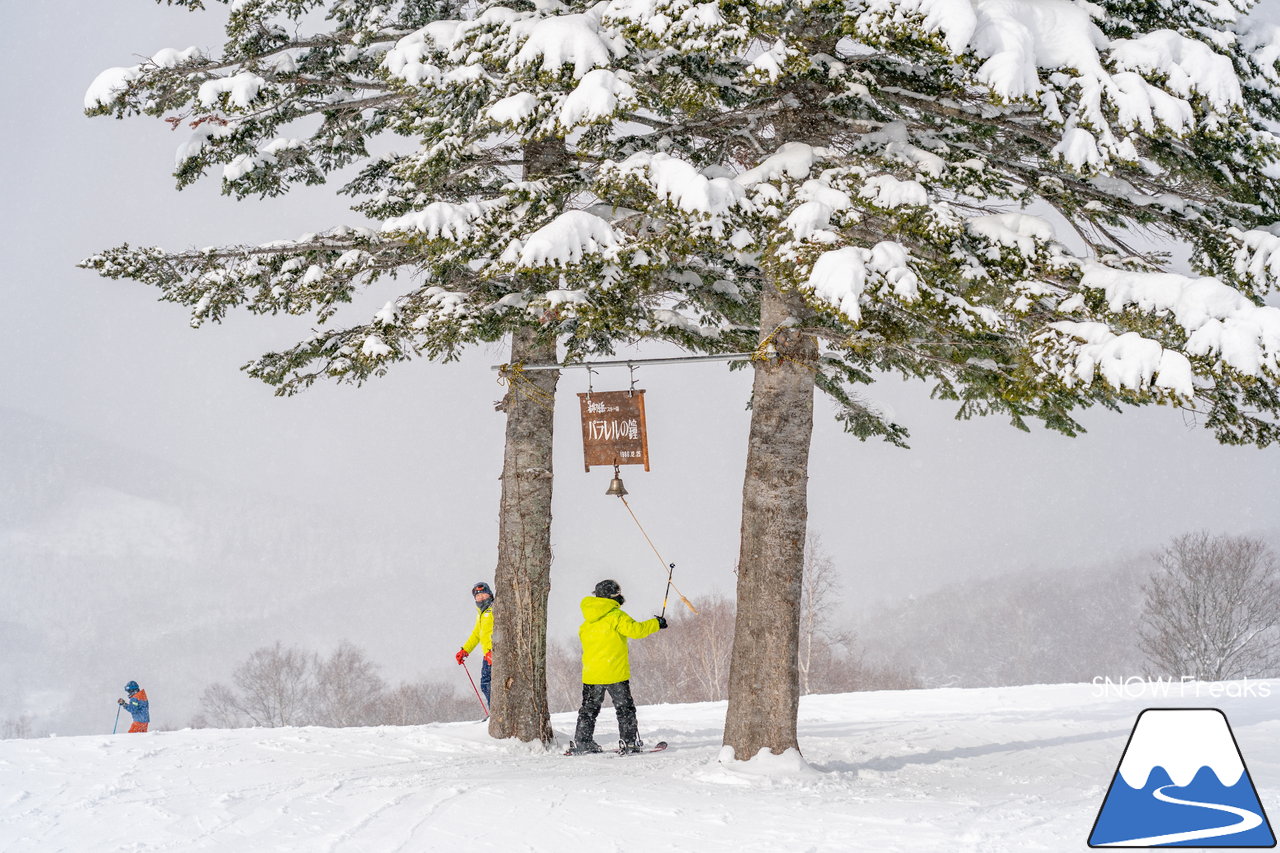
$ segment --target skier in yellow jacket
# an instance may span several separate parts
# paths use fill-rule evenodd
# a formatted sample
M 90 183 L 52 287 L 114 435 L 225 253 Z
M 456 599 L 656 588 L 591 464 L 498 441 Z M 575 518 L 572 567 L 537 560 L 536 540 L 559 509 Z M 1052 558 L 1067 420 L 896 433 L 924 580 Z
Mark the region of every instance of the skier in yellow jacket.
M 629 684 L 628 638 L 637 639 L 648 636 L 667 626 L 666 620 L 659 615 L 639 623 L 620 609 L 625 600 L 618 583 L 613 580 L 603 580 L 595 586 L 594 595 L 582 599 L 581 607 L 585 620 L 579 631 L 583 652 L 582 665 L 583 701 L 578 716 L 574 740 L 570 744 L 570 751 L 575 753 L 600 752 L 601 748 L 594 740 L 595 725 L 606 691 L 610 694 L 616 713 L 621 741 L 620 752 L 639 752 L 643 744 L 639 739 L 636 711 Z
M 455 656 L 457 663 L 462 666 L 467 655 L 479 644 L 484 653 L 480 683 L 486 706 L 490 705 L 493 623 L 493 612 L 492 607 L 494 599 L 492 588 L 484 581 L 475 583 L 472 589 L 473 598 L 478 611 L 474 629 Z

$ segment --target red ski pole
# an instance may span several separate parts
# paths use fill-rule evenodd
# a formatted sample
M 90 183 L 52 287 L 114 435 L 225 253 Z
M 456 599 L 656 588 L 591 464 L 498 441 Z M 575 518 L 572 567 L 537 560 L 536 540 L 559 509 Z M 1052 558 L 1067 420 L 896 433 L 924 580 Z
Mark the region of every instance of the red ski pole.
M 489 716 L 489 711 L 471 675 L 469 669 L 463 661 L 461 664 L 466 673 L 484 713 L 487 719 Z

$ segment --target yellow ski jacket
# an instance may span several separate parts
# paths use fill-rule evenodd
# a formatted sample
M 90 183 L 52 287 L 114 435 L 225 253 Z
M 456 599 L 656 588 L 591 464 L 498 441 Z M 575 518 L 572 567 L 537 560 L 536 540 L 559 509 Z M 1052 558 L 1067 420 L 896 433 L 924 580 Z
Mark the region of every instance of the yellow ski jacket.
M 467 640 L 463 644 L 462 648 L 469 653 L 479 644 L 484 652 L 489 653 L 492 649 L 493 623 L 493 612 L 492 601 L 484 609 L 479 611 L 474 628 Z
M 638 623 L 619 608 L 618 602 L 612 599 L 590 596 L 582 599 L 581 606 L 585 621 L 578 630 L 583 650 L 582 663 L 582 680 L 584 684 L 610 684 L 630 680 L 628 638 L 639 639 L 659 631 L 659 625 L 656 617 Z

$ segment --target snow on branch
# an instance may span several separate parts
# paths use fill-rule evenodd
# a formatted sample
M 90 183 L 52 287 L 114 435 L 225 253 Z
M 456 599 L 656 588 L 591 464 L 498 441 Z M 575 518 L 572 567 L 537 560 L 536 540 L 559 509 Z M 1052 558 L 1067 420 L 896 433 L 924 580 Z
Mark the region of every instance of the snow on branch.
M 1098 373 L 1115 389 L 1142 391 L 1152 387 L 1171 391 L 1189 399 L 1195 392 L 1191 363 L 1185 356 L 1135 332 L 1116 333 L 1104 323 L 1092 322 L 1058 321 L 1050 324 L 1050 328 L 1066 338 L 1057 340 L 1050 332 L 1040 337 L 1041 344 L 1051 341 L 1065 352 L 1069 359 L 1060 376 L 1069 386 L 1078 383 L 1088 386 Z
M 1118 313 L 1131 308 L 1149 314 L 1169 314 L 1187 334 L 1186 351 L 1192 355 L 1214 357 L 1244 375 L 1280 377 L 1280 308 L 1256 305 L 1238 291 L 1211 277 L 1189 277 L 1174 273 L 1148 273 L 1124 271 L 1093 264 L 1085 267 L 1080 286 L 1100 289 L 1105 295 L 1111 311 Z
M 1110 47 L 1110 54 L 1118 70 L 1135 70 L 1159 76 L 1170 91 L 1181 98 L 1189 98 L 1197 94 L 1203 96 L 1215 109 L 1226 110 L 1242 105 L 1241 87 L 1230 58 L 1215 51 L 1208 45 L 1170 30 L 1159 30 L 1131 39 L 1116 40 Z
M 581 13 L 557 13 L 550 9 L 531 12 L 519 12 L 500 6 L 491 6 L 471 21 L 440 21 L 434 22 L 400 39 L 384 58 L 383 65 L 390 75 L 411 85 L 436 85 L 449 79 L 440 69 L 441 64 L 475 65 L 481 63 L 496 67 L 503 62 L 509 71 L 528 69 L 558 76 L 567 65 L 574 80 L 581 80 L 593 69 L 611 67 L 626 51 L 624 40 L 602 27 L 600 6 Z
M 636 93 L 631 84 L 631 74 L 626 71 L 616 71 L 604 68 L 596 68 L 584 74 L 576 87 L 564 100 L 559 109 L 558 120 L 561 126 L 567 129 L 613 116 L 620 111 L 635 104 Z
M 910 268 L 908 254 L 901 244 L 885 241 L 870 249 L 848 246 L 821 254 L 813 264 L 806 284 L 816 297 L 840 311 L 848 323 L 855 327 L 861 322 L 862 304 L 872 276 L 888 285 L 897 297 L 908 302 L 914 300 L 918 294 L 918 280 L 915 272 Z
M 224 94 L 231 106 L 245 108 L 256 98 L 265 81 L 261 76 L 247 71 L 241 71 L 226 77 L 215 77 L 200 84 L 196 98 L 199 105 L 208 108 L 219 105 Z
M 84 98 L 84 107 L 86 111 L 112 106 L 117 99 L 128 90 L 129 84 L 142 76 L 144 72 L 154 69 L 169 69 L 188 64 L 199 64 L 207 58 L 197 47 L 192 46 L 182 50 L 168 48 L 160 50 L 151 57 L 149 61 L 131 66 L 109 68 L 99 73 L 86 91 Z
M 1280 236 L 1270 229 L 1254 229 L 1246 232 L 1238 229 L 1230 229 L 1229 234 L 1241 243 L 1234 256 L 1234 271 L 1240 278 L 1250 282 L 1265 290 L 1275 286 L 1280 280 Z
M 622 235 L 603 219 L 587 211 L 571 210 L 558 215 L 553 221 L 522 238 L 513 239 L 499 258 L 501 262 L 522 270 L 530 270 L 579 265 L 590 254 L 606 259 L 615 258 L 622 241 Z
M 568 14 L 539 19 L 527 19 L 513 23 L 511 30 L 514 37 L 522 42 L 520 49 L 510 61 L 510 68 L 534 66 L 545 72 L 558 73 L 563 65 L 572 65 L 572 77 L 580 79 L 593 68 L 610 66 L 614 58 L 625 54 L 624 41 L 602 30 L 599 10 L 594 9 L 582 14 Z
M 1053 152 L 1073 169 L 1094 173 L 1113 161 L 1137 162 L 1141 155 L 1129 133 L 1135 129 L 1179 137 L 1204 129 L 1215 132 L 1239 122 L 1245 106 L 1241 80 L 1218 35 L 1203 27 L 1195 36 L 1168 27 L 1117 38 L 1108 36 L 1110 10 L 1097 5 L 1061 0 L 1023 0 L 1014 4 L 989 0 L 861 0 L 850 4 L 847 15 L 855 38 L 898 51 L 911 39 L 931 40 L 953 57 L 954 72 L 989 90 L 997 103 L 1035 103 L 1060 135 Z M 1264 63 L 1267 49 L 1259 33 L 1251 44 Z
M 1056 237 L 1053 226 L 1046 220 L 1038 216 L 1021 213 L 1002 213 L 973 217 L 965 224 L 968 231 L 994 245 L 1014 248 L 1020 255 L 1031 256 L 1036 254 L 1038 244 L 1048 243 Z M 996 252 L 991 257 L 998 258 L 1000 253 Z
M 638 178 L 650 188 L 660 201 L 666 202 L 685 212 L 722 216 L 741 202 L 746 195 L 741 183 L 726 177 L 706 177 L 693 164 L 679 157 L 661 152 L 640 152 L 619 163 L 606 162 L 601 169 L 602 180 Z
M 502 204 L 498 201 L 456 203 L 438 201 L 429 204 L 422 209 L 386 220 L 381 227 L 384 232 L 417 232 L 431 239 L 442 239 L 457 242 L 468 240 L 474 232 L 474 224 Z

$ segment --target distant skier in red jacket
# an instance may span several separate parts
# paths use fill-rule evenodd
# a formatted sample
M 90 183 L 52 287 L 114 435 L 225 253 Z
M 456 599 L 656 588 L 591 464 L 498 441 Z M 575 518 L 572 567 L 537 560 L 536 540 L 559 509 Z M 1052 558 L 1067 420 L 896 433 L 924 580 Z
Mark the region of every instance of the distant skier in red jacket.
M 148 731 L 149 721 L 149 703 L 146 691 L 142 690 L 136 681 L 130 681 L 124 688 L 129 697 L 128 701 L 119 698 L 118 704 L 124 707 L 132 716 L 133 722 L 128 731 L 130 733 L 144 733 Z

